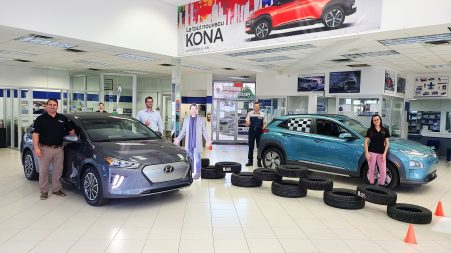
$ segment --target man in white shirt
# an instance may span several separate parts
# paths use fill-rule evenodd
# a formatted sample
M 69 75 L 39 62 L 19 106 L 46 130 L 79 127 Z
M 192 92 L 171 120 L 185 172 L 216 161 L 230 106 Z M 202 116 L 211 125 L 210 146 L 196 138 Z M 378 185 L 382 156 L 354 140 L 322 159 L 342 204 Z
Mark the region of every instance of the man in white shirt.
M 253 166 L 253 158 L 255 141 L 258 149 L 259 145 L 260 137 L 262 133 L 262 129 L 266 126 L 266 114 L 260 111 L 260 103 L 256 101 L 253 105 L 253 111 L 249 112 L 246 118 L 245 126 L 249 127 L 248 134 L 248 142 L 249 146 L 248 157 L 248 163 L 244 166 Z M 262 167 L 261 161 L 262 160 L 258 159 L 257 164 L 258 167 Z
M 161 116 L 159 112 L 154 110 L 153 109 L 153 98 L 149 96 L 150 97 L 146 97 L 145 102 L 146 108 L 138 112 L 136 116 L 137 120 L 138 120 L 155 132 L 159 132 L 161 135 L 163 132 L 163 124 Z

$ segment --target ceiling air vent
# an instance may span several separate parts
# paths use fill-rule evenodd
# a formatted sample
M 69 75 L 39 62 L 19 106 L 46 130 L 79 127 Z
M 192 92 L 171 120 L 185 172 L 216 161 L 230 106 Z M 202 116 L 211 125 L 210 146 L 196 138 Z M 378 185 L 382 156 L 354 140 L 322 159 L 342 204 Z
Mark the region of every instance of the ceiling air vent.
M 52 37 L 43 35 L 35 34 L 30 34 L 29 36 L 36 38 L 45 39 L 49 40 L 51 39 L 55 39 Z
M 169 67 L 174 66 L 174 65 L 166 63 L 162 63 L 164 64 L 158 64 L 161 66 Z
M 86 52 L 86 51 L 74 48 L 69 48 L 65 49 L 65 51 L 77 53 L 82 53 Z
M 438 45 L 443 45 L 450 44 L 451 41 L 449 40 L 438 40 L 440 41 L 435 41 L 425 42 L 425 44 Z
M 347 65 L 347 66 L 355 68 L 365 67 L 369 67 L 371 65 L 366 64 L 362 63 L 364 64 L 353 64 Z
M 95 68 L 88 68 L 88 70 L 94 71 L 98 71 L 101 69 Z
M 14 61 L 23 62 L 27 63 L 32 61 L 29 60 L 21 59 L 14 59 Z
M 351 59 L 343 58 L 342 59 L 338 59 L 330 60 L 333 62 L 351 62 L 352 60 Z
M 227 67 L 222 69 L 226 70 L 235 70 L 235 69 Z

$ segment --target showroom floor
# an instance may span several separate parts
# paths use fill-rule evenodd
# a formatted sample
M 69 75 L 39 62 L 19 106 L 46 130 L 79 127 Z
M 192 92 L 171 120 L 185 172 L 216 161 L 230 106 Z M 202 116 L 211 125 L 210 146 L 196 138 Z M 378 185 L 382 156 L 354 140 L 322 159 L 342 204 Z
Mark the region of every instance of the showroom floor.
M 0 178 L 0 252 L 128 252 L 191 252 L 195 253 L 212 252 L 272 252 L 435 252 L 451 252 L 450 219 L 434 217 L 431 224 L 414 226 L 418 245 L 403 243 L 409 225 L 389 218 L 384 207 L 367 202 L 364 209 L 352 211 L 333 208 L 325 205 L 322 200 L 322 191 L 309 191 L 306 197 L 297 199 L 282 198 L 272 195 L 269 182 L 264 182 L 262 187 L 249 189 L 231 186 L 229 174 L 225 179 L 195 181 L 191 187 L 175 192 L 135 199 L 114 200 L 101 207 L 88 206 L 78 191 L 72 188 L 65 189 L 68 196 L 64 198 L 52 195 L 45 201 L 39 200 L 38 183 L 24 179 L 18 151 L 8 149 L 0 149 L 0 158 L 2 162 Z M 430 184 L 419 187 L 398 187 L 398 201 L 425 206 L 434 212 L 438 200 L 442 201 L 445 215 L 451 216 L 451 163 L 441 162 L 438 171 L 438 178 Z M 212 162 L 231 160 L 246 163 L 247 146 L 215 146 L 212 151 L 206 151 L 205 157 L 210 157 Z M 333 178 L 335 186 L 355 189 L 360 180 L 345 177 L 329 176 Z M 446 226 L 445 233 L 433 231 L 440 225 Z M 242 170 L 252 170 L 248 167 Z

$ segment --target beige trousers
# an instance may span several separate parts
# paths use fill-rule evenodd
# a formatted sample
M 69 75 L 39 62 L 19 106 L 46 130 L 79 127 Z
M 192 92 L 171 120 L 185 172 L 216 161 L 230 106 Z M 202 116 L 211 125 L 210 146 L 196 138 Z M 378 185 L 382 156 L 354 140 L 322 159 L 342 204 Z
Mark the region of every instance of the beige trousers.
M 62 175 L 63 167 L 64 155 L 64 151 L 62 147 L 54 149 L 52 148 L 40 146 L 42 156 L 39 159 L 39 184 L 40 192 L 48 192 L 48 188 L 49 168 L 52 164 L 52 182 L 53 192 L 56 192 L 62 189 L 62 185 L 61 184 L 60 179 Z

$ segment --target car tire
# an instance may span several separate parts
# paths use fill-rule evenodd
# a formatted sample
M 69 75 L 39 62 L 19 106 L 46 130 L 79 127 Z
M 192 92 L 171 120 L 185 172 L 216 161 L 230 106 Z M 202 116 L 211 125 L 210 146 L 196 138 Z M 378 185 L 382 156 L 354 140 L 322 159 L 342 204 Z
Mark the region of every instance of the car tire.
M 271 32 L 271 25 L 269 21 L 267 19 L 263 18 L 256 22 L 255 26 L 254 27 L 254 31 L 255 37 L 257 37 L 259 39 L 263 39 L 267 37 Z
M 278 166 L 283 165 L 285 164 L 285 160 L 283 154 L 279 149 L 273 148 L 268 148 L 263 152 L 262 159 L 262 164 L 264 168 L 276 169 Z
M 253 171 L 253 176 L 258 179 L 264 181 L 277 181 L 277 182 L 281 181 L 282 177 L 282 176 L 279 175 L 276 170 L 272 169 L 258 168 Z
M 346 189 L 340 188 L 335 188 L 329 191 L 324 191 L 323 200 L 325 204 L 336 208 L 352 210 L 362 209 L 365 205 L 365 200 L 361 197 L 357 195 L 355 190 Z
M 300 187 L 298 181 L 290 180 L 282 180 L 279 182 L 272 182 L 271 187 L 271 191 L 274 195 L 282 197 L 291 198 L 298 198 L 305 197 L 307 193 L 307 190 Z
M 309 173 L 308 168 L 302 166 L 292 165 L 281 165 L 277 167 L 276 170 L 279 175 L 283 177 L 302 178 L 306 177 L 308 174 Z
M 241 187 L 245 187 L 249 188 L 254 187 L 260 187 L 262 184 L 262 180 L 260 180 L 254 177 L 252 172 L 241 172 L 239 173 L 235 173 L 231 175 L 231 181 L 232 185 Z
M 201 161 L 201 167 L 204 168 L 209 166 L 210 164 L 210 160 L 207 158 L 202 158 Z
M 96 168 L 90 167 L 84 171 L 82 179 L 82 189 L 83 195 L 87 203 L 92 206 L 100 206 L 108 202 L 108 199 L 103 197 L 103 191 L 102 182 L 99 174 Z
M 218 172 L 231 173 L 238 173 L 241 171 L 242 167 L 243 166 L 239 163 L 235 162 L 224 161 L 226 162 L 218 162 L 215 164 L 216 170 L 217 168 Z
M 363 198 L 367 201 L 375 204 L 384 205 L 392 205 L 396 204 L 397 198 L 397 194 L 393 191 L 382 187 L 371 185 L 359 185 L 357 188 L 357 195 Z
M 299 183 L 301 188 L 304 188 L 310 190 L 318 190 L 329 191 L 333 189 L 333 181 L 330 179 L 318 176 L 309 176 L 305 178 L 300 178 Z
M 399 175 L 395 165 L 388 161 L 387 160 L 386 167 L 387 167 L 386 174 L 386 181 L 384 187 L 391 190 L 397 187 L 399 183 Z M 365 164 L 362 176 L 363 176 L 364 181 L 366 184 L 370 184 L 369 179 L 368 171 L 369 171 L 367 162 L 365 162 Z M 379 174 L 375 174 L 375 183 L 377 179 Z
M 341 27 L 345 20 L 345 13 L 341 7 L 337 6 L 331 6 L 326 9 L 323 13 L 322 18 L 322 22 L 326 29 L 336 29 Z
M 394 204 L 396 205 L 387 206 L 387 215 L 391 218 L 403 222 L 415 224 L 427 224 L 431 223 L 432 219 L 432 213 L 429 209 L 419 206 L 410 204 L 400 203 Z
M 223 172 L 218 171 L 215 166 L 208 166 L 204 168 L 201 168 L 201 178 L 206 179 L 220 179 L 225 177 L 225 173 Z
M 36 171 L 36 167 L 34 159 L 33 154 L 30 150 L 27 150 L 24 155 L 23 158 L 24 164 L 23 162 L 24 172 L 25 177 L 29 180 L 34 181 L 38 180 L 39 176 L 39 173 Z

